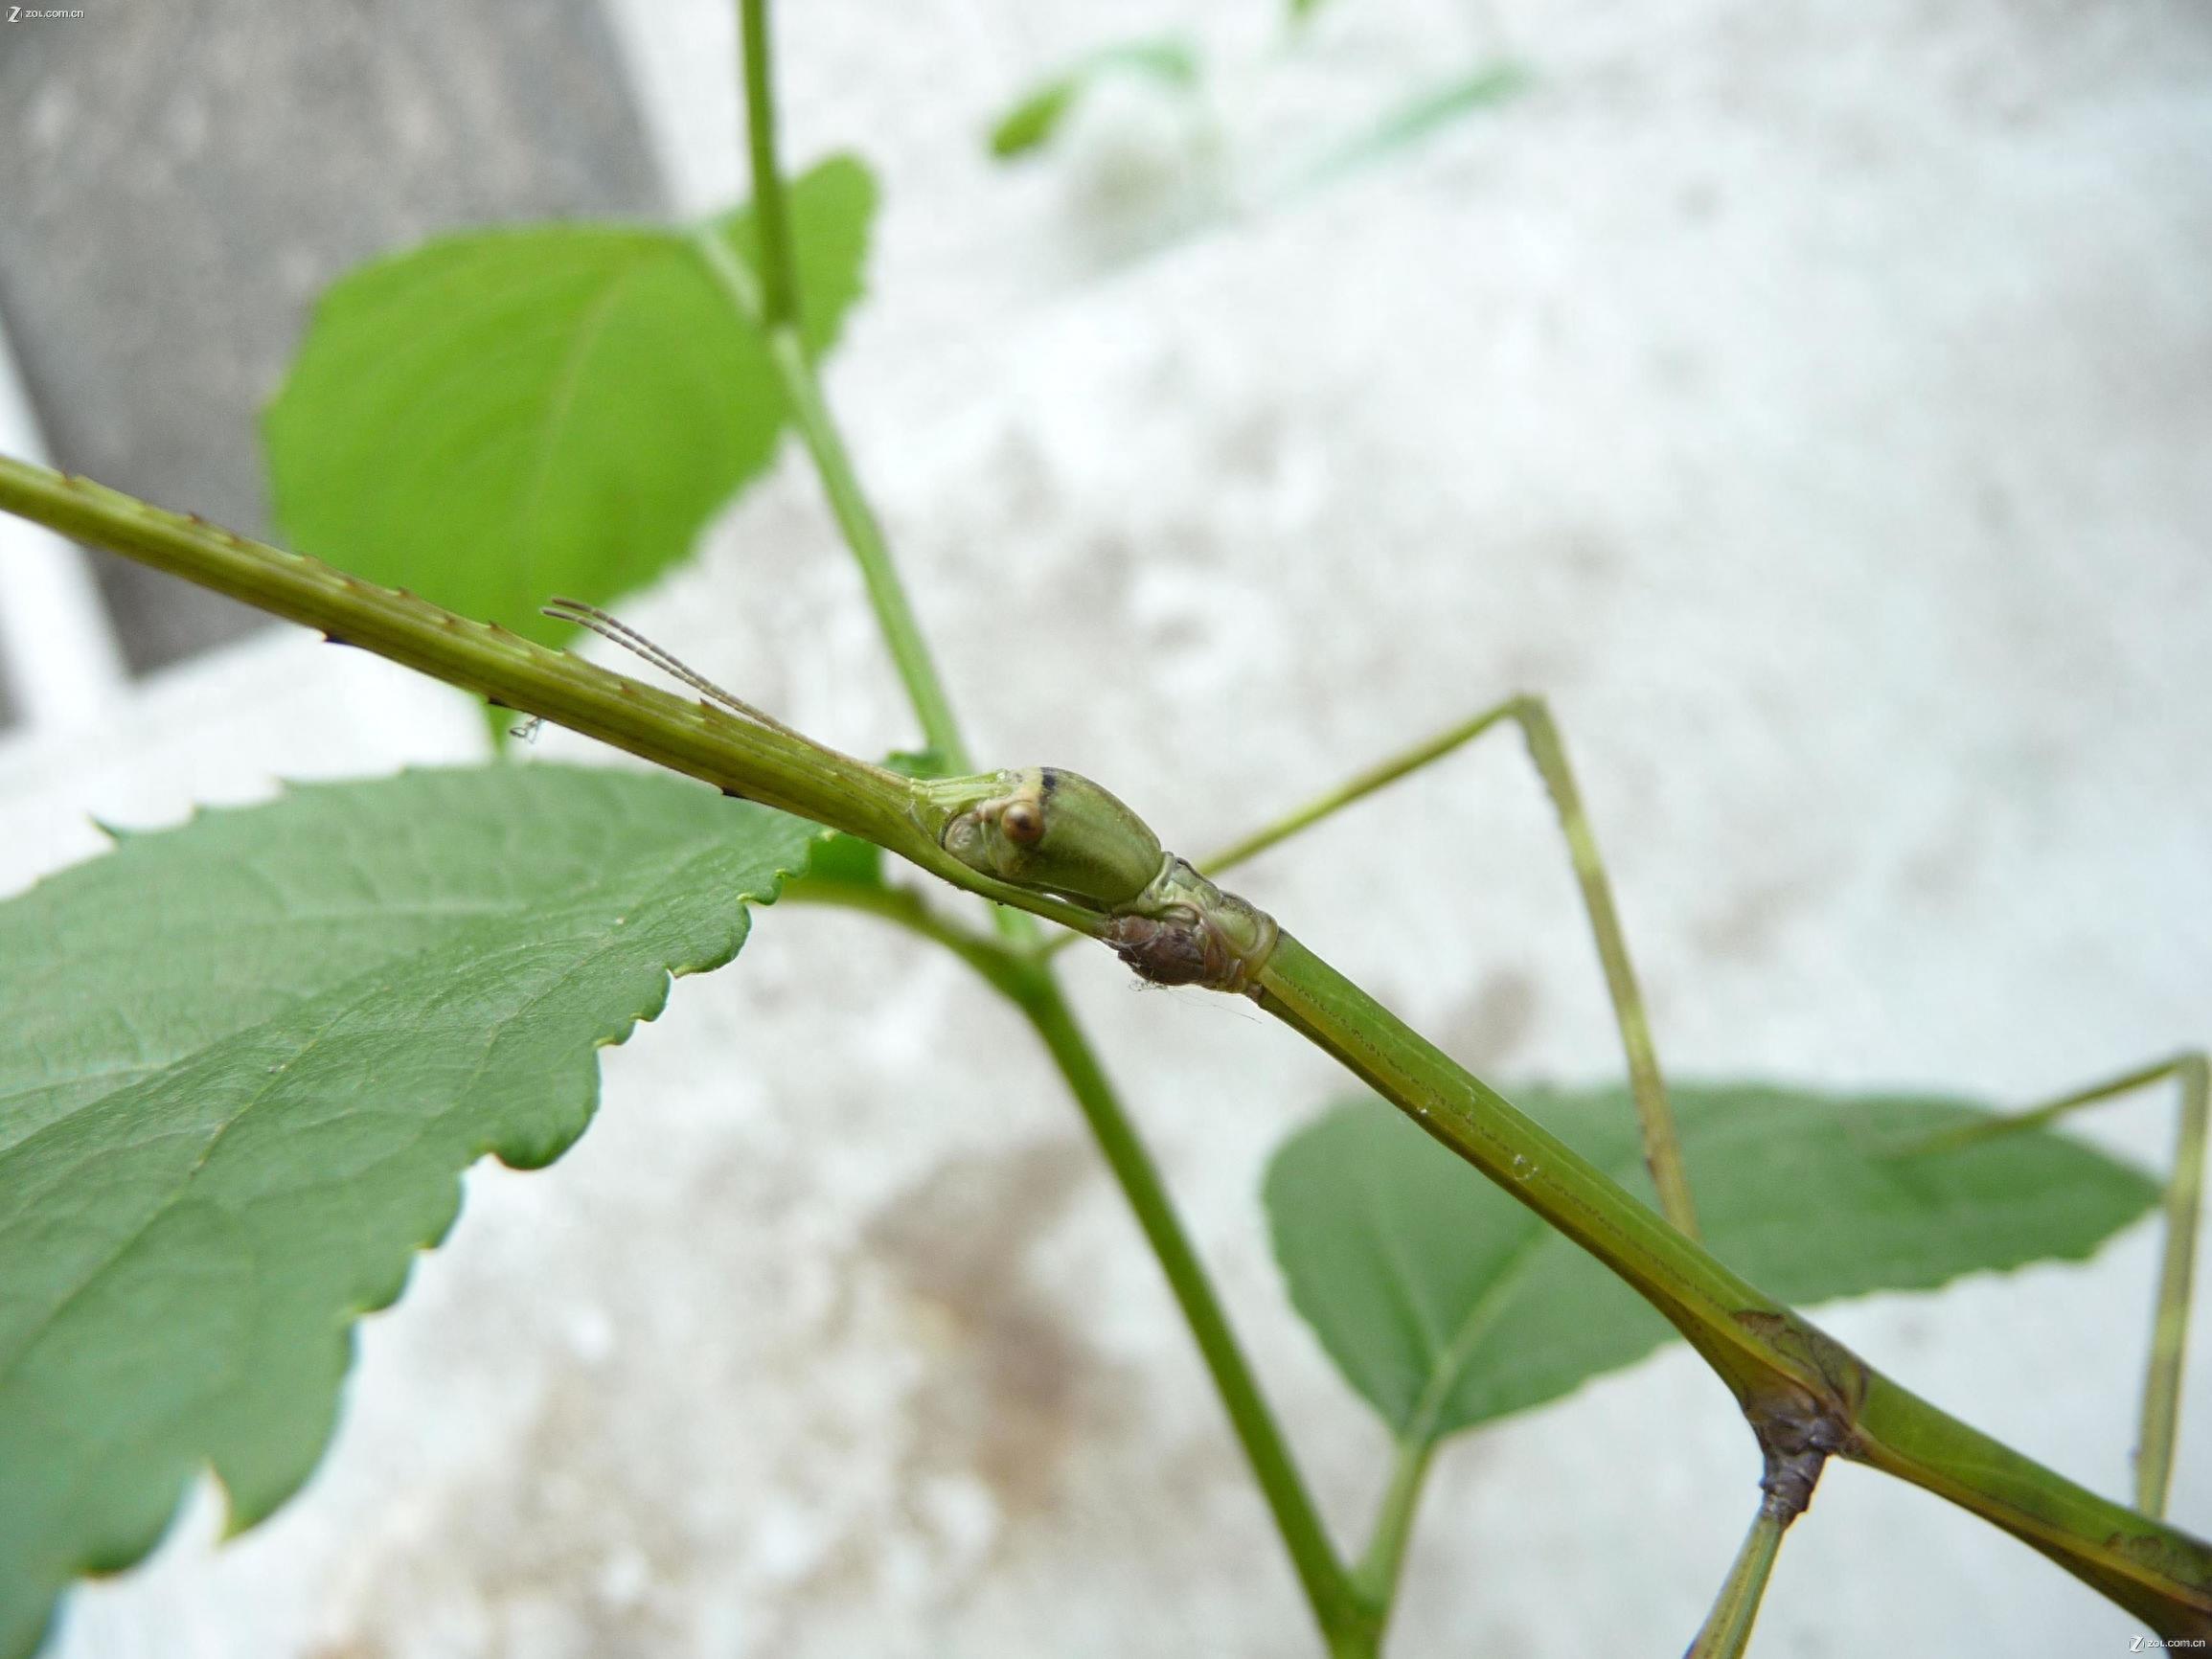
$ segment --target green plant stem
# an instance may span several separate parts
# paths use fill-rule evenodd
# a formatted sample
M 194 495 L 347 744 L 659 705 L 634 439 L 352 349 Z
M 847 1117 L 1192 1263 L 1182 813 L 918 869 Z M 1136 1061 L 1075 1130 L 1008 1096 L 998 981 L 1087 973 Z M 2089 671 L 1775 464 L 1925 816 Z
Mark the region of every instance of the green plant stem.
M 1699 1632 L 1684 1659 L 1739 1659 L 1745 1654 L 1787 1524 L 1763 1501 L 1737 1557 Z
M 1345 1659 L 1372 1652 L 1380 1630 L 1381 1607 L 1356 1589 L 1330 1538 L 1208 1275 L 1180 1221 L 1167 1189 L 1095 1052 L 1047 967 L 1028 955 L 938 916 L 911 890 L 799 881 L 787 888 L 786 898 L 856 908 L 901 926 L 954 951 L 1022 1013 L 1062 1076 L 1170 1284 L 1288 1549 L 1310 1606 L 1334 1652 Z
M 701 237 L 700 245 L 733 303 L 749 323 L 762 330 L 789 405 L 790 415 L 818 473 L 838 526 L 861 571 L 869 599 L 929 746 L 954 774 L 973 770 L 969 752 L 878 520 L 861 489 L 850 456 L 831 414 L 799 330 L 797 279 L 788 228 L 787 190 L 778 162 L 766 0 L 741 0 L 748 141 L 755 217 L 761 232 L 762 270 L 758 283 L 717 238 Z
M 787 198 L 778 163 L 774 118 L 773 65 L 766 0 L 742 0 L 740 8 L 742 73 L 747 121 L 748 155 L 754 185 L 755 216 L 760 236 L 763 291 L 760 321 L 767 329 L 796 329 L 800 322 L 800 291 L 796 279 Z
M 1755 1414 L 1794 1403 L 1849 1429 L 1842 1454 L 1946 1497 L 2019 1537 L 2168 1637 L 2212 1636 L 2212 1550 L 2188 1534 L 2100 1498 L 1921 1400 L 1762 1294 L 1452 1061 L 1284 932 L 1260 978 L 1261 1005 L 1391 1099 L 1422 1126 L 1600 1260 L 1675 1324 Z M 924 811 L 926 793 L 895 775 L 666 693 L 288 554 L 79 479 L 0 456 L 0 509 L 178 576 L 741 794 L 862 836 L 955 886 L 1091 933 L 1105 926 L 1100 914 L 985 877 L 946 854 Z
M 812 460 L 839 528 L 860 569 L 870 601 L 930 747 L 953 774 L 973 770 L 970 755 L 877 518 L 860 489 L 850 456 L 795 328 L 781 325 L 768 330 L 768 347 L 788 399 L 794 423 Z
M 866 592 L 927 744 L 951 773 L 973 769 L 969 750 L 878 523 L 860 489 L 852 463 L 797 330 L 789 325 L 764 327 L 764 338 L 787 398 L 791 418 L 810 457 L 841 533 L 859 568 Z M 719 239 L 703 231 L 693 239 L 734 307 L 751 323 L 759 325 L 762 295 L 751 274 Z
M 779 161 L 767 0 L 740 0 L 741 34 L 747 132 L 755 217 L 760 230 L 762 271 L 758 282 L 718 237 L 703 226 L 696 242 L 739 314 L 761 330 L 794 421 L 845 541 L 858 565 L 870 603 L 925 739 L 949 773 L 967 773 L 974 769 L 969 750 L 879 523 L 864 492 L 804 342 L 800 315 L 801 292 L 789 227 L 787 186 Z M 993 922 L 1013 943 L 1034 948 L 1040 936 L 1027 913 L 1001 908 Z
M 1002 994 L 1017 1002 L 1024 988 L 1018 976 L 1027 959 L 998 941 L 942 915 L 912 889 L 901 886 L 872 885 L 800 877 L 787 881 L 779 902 L 818 905 L 855 911 L 890 922 L 944 947 L 961 959 Z

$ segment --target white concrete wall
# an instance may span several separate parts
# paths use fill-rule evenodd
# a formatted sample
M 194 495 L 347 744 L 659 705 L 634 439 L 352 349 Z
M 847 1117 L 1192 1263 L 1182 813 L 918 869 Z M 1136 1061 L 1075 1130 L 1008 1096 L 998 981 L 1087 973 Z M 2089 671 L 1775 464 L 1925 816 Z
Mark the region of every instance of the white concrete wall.
M 1387 171 L 1117 265 L 1147 221 L 1128 181 L 1159 178 L 1170 217 L 1225 187 L 1187 155 L 1182 118 L 1132 94 L 1089 112 L 1068 156 L 1013 177 L 986 170 L 974 135 L 998 101 L 1108 26 L 1135 31 L 1177 10 L 978 1 L 951 8 L 786 9 L 794 148 L 859 148 L 887 182 L 875 289 L 832 382 L 982 751 L 1090 770 L 1195 849 L 1468 709 L 1524 686 L 1555 695 L 1616 873 L 1667 1060 L 1678 1073 L 1946 1085 L 2022 1101 L 2212 1035 L 2212 31 L 2182 0 L 1498 5 L 1477 27 L 1448 7 L 1337 0 L 1311 47 L 1280 60 L 1262 3 L 1207 21 L 1227 148 L 1281 167 L 1285 148 L 1505 39 L 1539 75 L 1534 92 Z M 368 1321 L 343 1434 L 302 1501 L 219 1551 L 208 1502 L 150 1568 L 79 1597 L 66 1656 L 1283 1654 L 1312 1650 L 1292 1580 L 1155 1270 L 1030 1041 L 959 969 L 856 918 L 769 912 L 741 959 L 609 1057 L 603 1119 L 551 1172 L 476 1171 L 462 1223 L 395 1312 Z M 1748 1517 L 1754 1460 L 1723 1393 L 1677 1351 L 1448 1450 L 1410 1559 L 1398 1653 L 1679 1652 Z M 1498 1076 L 1594 1077 L 1616 1065 L 1599 981 L 1543 808 L 1512 746 L 1501 743 L 1254 867 L 1244 888 L 1466 1060 Z M 1268 1150 L 1343 1081 L 1271 1022 L 1201 994 L 1145 993 L 1089 953 L 1069 973 L 1223 1284 L 1333 1522 L 1356 1537 L 1380 1488 L 1382 1439 L 1283 1303 L 1254 1193 Z M 0 752 L 0 880 L 13 886 L 95 848 L 84 813 L 154 820 L 300 772 L 347 773 L 467 751 L 467 713 L 356 657 L 285 641 L 154 687 L 102 748 Z M 2155 1244 L 2146 1224 L 2092 1262 L 1830 1309 L 1823 1322 L 1894 1375 L 2083 1481 L 2123 1493 Z M 1927 1497 L 1838 1468 L 1784 1552 L 1760 1653 L 2121 1653 L 2134 1626 L 2036 1557 Z M 789 459 L 634 620 L 809 729 L 866 750 L 912 736 L 810 479 Z M 685 86 L 670 126 L 695 148 L 678 194 L 700 203 L 737 179 L 723 6 L 638 4 L 629 15 L 642 74 Z M 2193 1370 L 2173 1513 L 2212 1531 L 2212 1361 Z M 2171 1108 L 2146 1102 L 2092 1131 L 2147 1160 L 2165 1155 Z

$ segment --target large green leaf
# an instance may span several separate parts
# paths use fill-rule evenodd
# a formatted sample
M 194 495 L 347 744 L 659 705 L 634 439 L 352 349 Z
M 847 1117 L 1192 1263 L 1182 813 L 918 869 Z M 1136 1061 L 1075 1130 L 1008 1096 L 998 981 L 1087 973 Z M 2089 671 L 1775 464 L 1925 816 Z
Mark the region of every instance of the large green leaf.
M 637 587 L 686 555 L 708 518 L 770 461 L 787 408 L 763 339 L 718 281 L 698 236 L 670 228 L 572 222 L 451 236 L 356 270 L 329 288 L 264 426 L 275 514 L 293 545 L 373 581 L 410 588 L 446 606 L 556 645 L 578 631 L 537 612 L 557 593 L 602 602 Z M 827 351 L 857 295 L 876 189 L 859 162 L 836 157 L 800 177 L 789 195 L 807 348 Z M 740 210 L 708 228 L 750 271 L 758 257 L 751 213 Z
M 1613 1276 L 1380 1100 L 1338 1106 L 1289 1139 L 1272 1160 L 1264 1190 L 1276 1250 L 1293 1301 L 1346 1377 L 1405 1442 L 1432 1441 L 1563 1395 L 1587 1378 L 1633 1362 L 1675 1335 L 1662 1319 Z M 2062 1135 L 2024 1131 L 1950 1154 L 1900 1157 L 1913 1140 L 1989 1114 L 1957 1100 L 1889 1096 L 1842 1097 L 1763 1085 L 1699 1085 L 1674 1090 L 1681 1136 L 1707 1246 L 1765 1292 L 1799 1306 L 1873 1290 L 1931 1288 L 1968 1272 L 2014 1267 L 2041 1258 L 2081 1258 L 2155 1201 L 2156 1187 L 2140 1173 Z M 1632 1106 L 1618 1087 L 1568 1092 L 1531 1088 L 1516 1096 L 1522 1107 L 1636 1193 L 1648 1193 Z
M 660 1011 L 673 975 L 719 966 L 745 938 L 747 898 L 769 899 L 807 857 L 817 828 L 671 777 L 534 765 L 409 774 L 385 782 L 300 787 L 269 807 L 206 812 L 176 830 L 124 837 L 116 850 L 0 905 L 0 1655 L 28 1653 L 71 1576 L 135 1562 L 153 1545 L 195 1471 L 211 1466 L 228 1489 L 234 1529 L 264 1517 L 307 1479 L 331 1431 L 355 1318 L 399 1297 L 416 1251 L 438 1242 L 457 1216 L 461 1171 L 487 1152 L 519 1168 L 550 1162 L 582 1133 L 597 1099 L 597 1050 Z

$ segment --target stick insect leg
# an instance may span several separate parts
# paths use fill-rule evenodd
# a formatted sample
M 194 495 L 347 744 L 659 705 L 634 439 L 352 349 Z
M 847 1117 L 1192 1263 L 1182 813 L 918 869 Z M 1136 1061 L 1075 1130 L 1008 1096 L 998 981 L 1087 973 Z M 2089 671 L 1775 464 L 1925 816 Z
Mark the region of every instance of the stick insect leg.
M 2200 1224 L 2208 1122 L 2212 1122 L 2212 1064 L 2203 1052 L 2190 1052 L 2122 1075 L 2014 1115 L 1935 1136 L 1908 1149 L 1911 1156 L 1950 1151 L 2030 1128 L 2041 1128 L 2068 1113 L 2172 1079 L 2178 1084 L 2180 1106 L 2174 1166 L 2164 1193 L 2164 1250 L 2143 1392 L 2136 1460 L 2135 1507 L 2147 1516 L 2162 1519 L 2171 1481 L 2196 1243 Z
M 1532 761 L 1549 795 L 1568 851 L 1603 968 L 1627 1060 L 1631 1090 L 1642 1129 L 1644 1154 L 1665 1215 L 1684 1234 L 1697 1237 L 1695 1213 L 1670 1102 L 1608 876 L 1557 727 L 1544 699 L 1525 694 L 1510 698 L 1364 771 L 1275 822 L 1194 863 L 1205 875 L 1214 876 L 1281 843 L 1397 781 L 1447 756 L 1501 723 L 1519 725 Z

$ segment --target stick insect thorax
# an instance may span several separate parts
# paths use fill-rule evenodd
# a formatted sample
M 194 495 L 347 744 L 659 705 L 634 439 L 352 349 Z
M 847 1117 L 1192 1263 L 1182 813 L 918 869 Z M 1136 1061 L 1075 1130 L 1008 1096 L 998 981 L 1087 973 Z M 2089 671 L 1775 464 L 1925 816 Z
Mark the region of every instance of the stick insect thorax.
M 961 865 L 1000 881 L 1093 908 L 1108 920 L 1100 935 L 1139 976 L 1158 984 L 1197 985 L 1231 992 L 1250 992 L 1277 939 L 1276 923 L 1259 909 L 1217 887 L 1184 860 L 1169 852 L 1143 818 L 1106 788 L 1071 770 L 1039 767 L 929 780 L 896 779 L 911 800 L 917 824 Z M 729 711 L 846 763 L 857 763 L 729 693 L 610 614 L 579 601 L 556 598 L 543 613 L 601 634 Z

